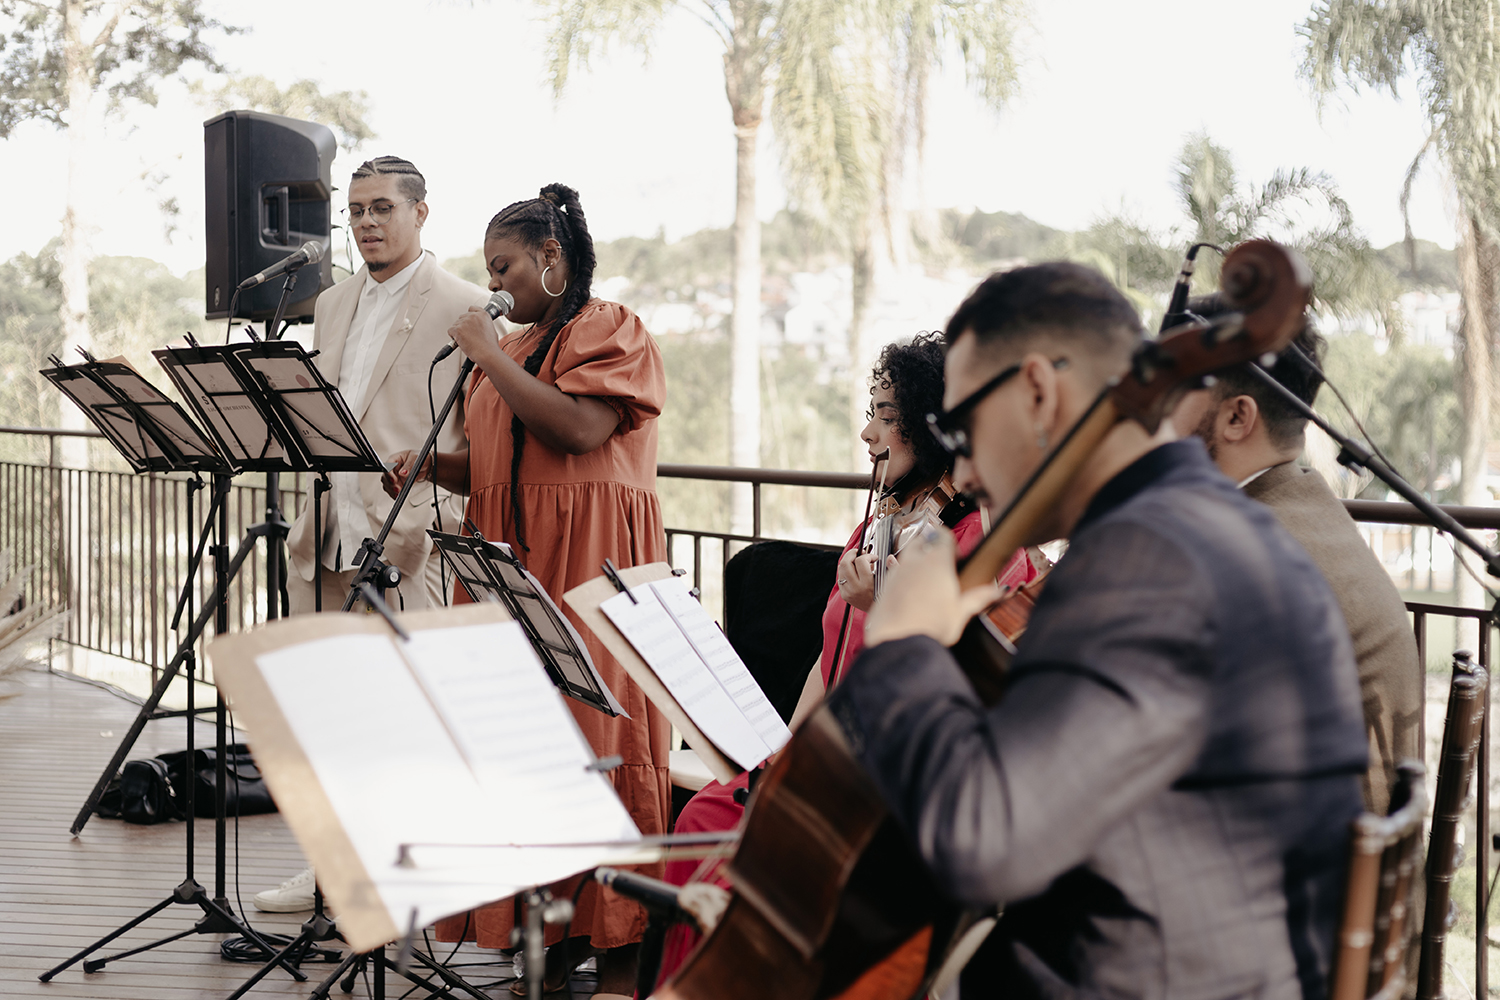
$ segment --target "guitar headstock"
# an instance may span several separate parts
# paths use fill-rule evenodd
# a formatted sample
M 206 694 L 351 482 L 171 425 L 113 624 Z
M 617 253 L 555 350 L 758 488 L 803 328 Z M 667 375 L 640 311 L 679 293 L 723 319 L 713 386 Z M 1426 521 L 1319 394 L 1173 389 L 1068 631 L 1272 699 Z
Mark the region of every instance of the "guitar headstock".
M 1283 350 L 1302 328 L 1312 285 L 1311 269 L 1296 251 L 1270 240 L 1251 240 L 1232 248 L 1224 260 L 1221 277 L 1221 298 L 1230 311 L 1203 322 L 1181 324 L 1163 334 L 1159 340 L 1146 342 L 1132 359 L 1131 369 L 1110 391 L 1117 410 L 1154 432 L 1182 394 L 1195 386 L 1203 376 Z

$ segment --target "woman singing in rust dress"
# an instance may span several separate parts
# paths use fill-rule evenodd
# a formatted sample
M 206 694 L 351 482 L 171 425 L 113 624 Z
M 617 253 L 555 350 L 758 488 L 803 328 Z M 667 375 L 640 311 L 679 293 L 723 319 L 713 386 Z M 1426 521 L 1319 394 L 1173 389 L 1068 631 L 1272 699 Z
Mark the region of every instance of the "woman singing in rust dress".
M 606 557 L 622 567 L 667 560 L 667 547 L 655 480 L 658 418 L 665 400 L 665 375 L 660 350 L 635 313 L 622 305 L 590 298 L 595 252 L 576 192 L 558 183 L 542 188 L 540 197 L 508 205 L 488 223 L 483 250 L 492 290 L 506 290 L 516 303 L 507 318 L 520 327 L 498 340 L 490 319 L 477 308 L 456 322 L 449 334 L 479 369 L 468 387 L 466 417 L 467 451 L 441 454 L 420 473 L 468 496 L 466 515 L 487 538 L 510 543 L 559 605 L 565 591 L 598 575 Z M 568 703 L 597 756 L 620 755 L 625 762 L 610 775 L 622 801 L 644 835 L 666 833 L 670 811 L 668 760 L 670 726 L 615 661 L 575 617 L 596 665 L 630 718 L 612 718 L 573 701 Z M 600 990 L 629 993 L 633 984 L 634 945 L 644 932 L 645 914 L 640 907 L 591 882 L 582 891 L 567 953 L 569 966 L 600 951 Z M 514 905 L 508 900 L 438 924 L 440 939 L 476 938 L 482 947 L 508 948 Z M 551 950 L 546 984 L 549 990 L 562 984 L 561 949 Z M 399 455 L 393 475 L 398 486 L 410 472 L 414 453 Z M 571 896 L 572 883 L 554 891 Z

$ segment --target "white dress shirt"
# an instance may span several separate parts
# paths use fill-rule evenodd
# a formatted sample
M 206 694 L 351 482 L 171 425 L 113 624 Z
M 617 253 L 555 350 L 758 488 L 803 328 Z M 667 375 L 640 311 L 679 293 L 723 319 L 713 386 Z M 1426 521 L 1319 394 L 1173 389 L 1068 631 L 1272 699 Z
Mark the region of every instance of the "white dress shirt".
M 415 261 L 381 283 L 367 273 L 344 346 L 337 384 L 352 413 L 360 414 L 374 367 L 395 322 L 401 313 L 407 287 L 424 256 L 420 255 Z M 358 552 L 364 538 L 373 536 L 377 528 L 369 522 L 360 493 L 358 472 L 333 472 L 329 477 L 331 486 L 329 522 L 325 530 L 322 558 L 325 567 L 336 572 L 356 568 Z

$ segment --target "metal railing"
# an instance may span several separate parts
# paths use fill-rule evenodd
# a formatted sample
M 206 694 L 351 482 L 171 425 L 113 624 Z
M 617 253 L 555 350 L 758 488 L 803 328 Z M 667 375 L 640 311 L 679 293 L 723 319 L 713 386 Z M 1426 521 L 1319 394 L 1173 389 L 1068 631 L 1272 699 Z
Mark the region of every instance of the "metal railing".
M 173 631 L 170 618 L 187 570 L 189 552 L 202 526 L 188 518 L 190 476 L 64 469 L 58 465 L 59 439 L 101 437 L 94 431 L 0 426 L 0 433 L 48 438 L 47 465 L 0 460 L 0 550 L 10 550 L 17 566 L 34 566 L 28 594 L 37 603 L 66 603 L 75 611 L 63 640 L 79 647 L 133 660 L 150 669 L 152 684 L 175 651 L 181 630 Z M 763 486 L 850 491 L 868 489 L 869 477 L 858 474 L 660 464 L 660 479 L 751 484 L 753 520 L 749 534 L 676 525 L 666 528 L 672 563 L 690 571 L 695 585 L 719 598 L 725 567 L 736 549 L 763 539 Z M 1490 726 L 1486 710 L 1476 771 L 1475 860 L 1476 983 L 1487 983 L 1487 910 L 1490 855 L 1489 770 Z M 1492 611 L 1409 600 L 1422 665 L 1427 664 L 1433 618 L 1478 623 L 1478 663 L 1490 667 Z M 230 589 L 231 629 L 237 631 L 266 619 L 264 557 L 249 559 Z M 266 515 L 264 485 L 234 484 L 229 495 L 230 548 Z M 1424 522 L 1408 503 L 1344 501 L 1349 512 L 1367 531 L 1378 525 L 1417 526 Z M 1448 506 L 1444 509 L 1471 530 L 1500 530 L 1500 508 Z M 288 521 L 300 507 L 306 484 L 301 476 L 281 476 L 282 506 Z M 206 558 L 194 581 L 198 607 L 212 591 L 212 566 Z M 207 489 L 198 493 L 193 515 L 201 522 L 207 510 Z M 714 570 L 705 576 L 705 546 L 717 550 Z M 1402 528 L 1405 545 L 1415 546 L 1417 527 Z M 1425 751 L 1425 725 L 1419 720 L 1419 743 Z M 803 542 L 834 550 L 842 546 L 825 542 Z M 200 666 L 201 679 L 212 680 L 205 666 Z

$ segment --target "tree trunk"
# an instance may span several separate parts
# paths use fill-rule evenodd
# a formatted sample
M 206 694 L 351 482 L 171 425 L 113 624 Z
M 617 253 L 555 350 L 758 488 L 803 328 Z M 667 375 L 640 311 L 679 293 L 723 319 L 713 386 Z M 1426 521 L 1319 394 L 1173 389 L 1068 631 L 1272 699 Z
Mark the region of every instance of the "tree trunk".
M 1491 499 L 1484 483 L 1492 391 L 1492 348 L 1496 322 L 1496 266 L 1500 261 L 1500 248 L 1485 234 L 1472 215 L 1466 215 L 1460 250 L 1460 274 L 1462 313 L 1460 336 L 1457 345 L 1459 357 L 1458 388 L 1464 423 L 1459 504 L 1488 505 Z M 1458 604 L 1477 608 L 1485 602 L 1482 588 L 1467 572 L 1456 572 Z M 1456 644 L 1473 649 L 1478 638 L 1472 622 L 1462 622 Z
M 93 51 L 83 34 L 84 0 L 64 0 L 63 44 L 67 103 L 68 153 L 68 183 L 59 254 L 63 359 L 67 364 L 77 361 L 72 348 L 93 349 L 89 322 L 89 242 L 82 202 L 87 189 L 88 138 L 94 82 Z M 72 544 L 66 544 L 67 600 L 70 607 L 83 608 L 83 596 L 91 591 L 96 548 L 88 504 L 75 492 L 65 530 L 73 534 Z M 87 468 L 89 464 L 87 438 L 69 437 L 60 439 L 59 464 L 71 468 Z M 87 423 L 80 409 L 69 401 L 61 400 L 59 424 L 66 429 L 84 429 Z M 75 617 L 69 624 L 67 639 L 74 640 L 82 634 L 82 623 Z M 68 669 L 73 669 L 73 644 L 68 645 Z
M 868 448 L 859 435 L 868 420 L 867 414 L 871 400 L 868 383 L 869 368 L 866 364 L 865 331 L 875 281 L 874 264 L 876 253 L 874 249 L 870 224 L 867 219 L 856 234 L 852 251 L 851 285 L 852 297 L 848 344 L 850 363 L 848 412 L 851 430 L 849 444 L 852 470 L 863 472 L 869 469 Z M 855 496 L 853 502 L 856 510 L 863 511 L 862 498 Z
M 69 149 L 67 198 L 62 225 L 59 257 L 62 304 L 60 314 L 66 363 L 74 363 L 73 348 L 93 349 L 89 325 L 89 298 L 88 277 L 90 253 L 82 201 L 87 186 L 83 174 L 87 167 L 88 130 L 93 88 L 92 51 L 83 36 L 84 0 L 64 0 L 64 48 L 67 101 L 67 120 Z M 88 464 L 85 438 L 64 438 L 61 449 L 63 465 L 80 469 Z M 64 401 L 59 415 L 63 428 L 84 429 L 86 421 L 78 407 Z
M 731 352 L 730 418 L 730 455 L 733 466 L 760 467 L 761 409 L 760 402 L 761 237 L 756 208 L 756 160 L 758 129 L 763 118 L 764 92 L 764 44 L 760 36 L 760 25 L 753 4 L 733 3 L 734 36 L 730 50 L 725 54 L 726 88 L 735 127 L 737 161 Z M 731 486 L 730 531 L 739 534 L 749 534 L 754 526 L 752 489 L 748 483 Z

